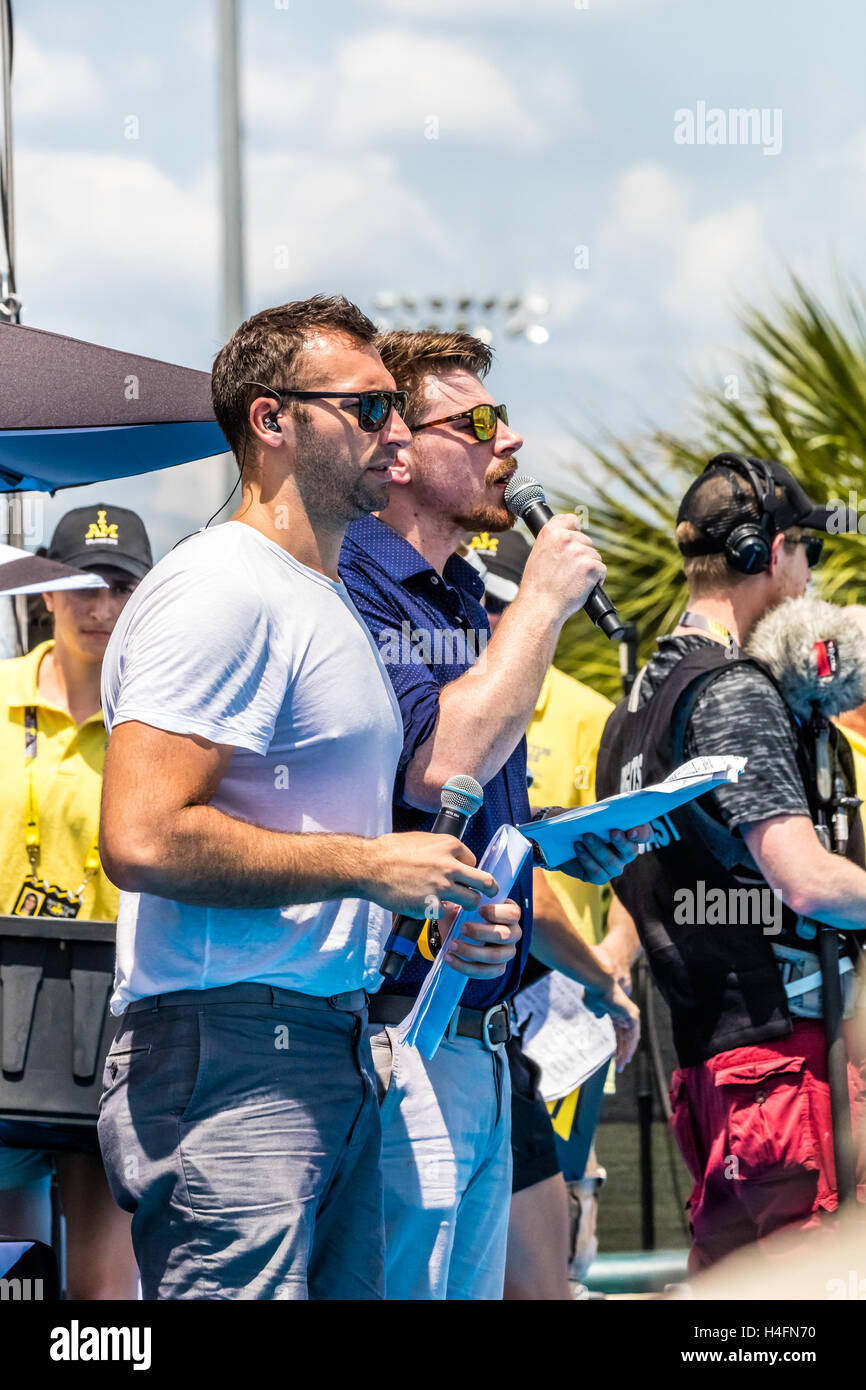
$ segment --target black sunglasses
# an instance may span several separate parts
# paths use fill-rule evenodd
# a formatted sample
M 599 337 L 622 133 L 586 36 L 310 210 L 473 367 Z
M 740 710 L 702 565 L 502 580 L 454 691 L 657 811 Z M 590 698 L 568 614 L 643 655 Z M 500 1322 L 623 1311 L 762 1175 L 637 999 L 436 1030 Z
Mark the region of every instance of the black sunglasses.
M 438 425 L 468 418 L 478 442 L 487 442 L 495 436 L 498 420 L 507 426 L 509 422 L 507 409 L 504 404 L 495 405 L 481 404 L 470 409 L 450 416 L 416 425 L 411 427 L 413 433 Z
M 822 556 L 825 536 L 805 535 L 797 537 L 786 537 L 786 543 L 793 545 L 804 545 L 806 549 L 806 559 L 809 569 L 816 568 Z
M 408 391 L 390 390 L 354 392 L 350 390 L 340 391 L 311 391 L 271 388 L 257 382 L 248 381 L 241 384 L 257 388 L 262 394 L 275 398 L 282 409 L 285 400 L 290 398 L 311 400 L 322 399 L 334 399 L 353 400 L 357 405 L 357 417 L 360 428 L 366 432 L 378 432 L 382 430 L 390 418 L 392 410 L 396 410 L 400 417 L 404 419 L 408 401 Z

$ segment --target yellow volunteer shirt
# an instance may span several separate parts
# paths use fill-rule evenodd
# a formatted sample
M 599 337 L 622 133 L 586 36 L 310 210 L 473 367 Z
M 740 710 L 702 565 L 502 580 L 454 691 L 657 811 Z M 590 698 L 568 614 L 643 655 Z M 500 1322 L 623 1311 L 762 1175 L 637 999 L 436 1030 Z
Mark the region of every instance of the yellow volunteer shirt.
M 864 804 L 860 807 L 860 812 L 864 826 L 864 834 L 866 834 L 866 737 L 853 731 L 845 725 L 840 723 L 839 728 L 850 746 L 853 758 L 856 782 L 856 794 Z
M 0 661 L 0 860 L 0 913 L 10 914 L 30 865 L 26 851 L 27 787 L 25 748 L 25 707 L 36 707 L 38 726 L 37 755 L 33 763 L 41 851 L 36 876 L 69 891 L 76 891 L 83 881 L 85 860 L 97 830 L 105 747 L 105 729 L 101 712 L 91 715 L 79 728 L 68 713 L 46 700 L 37 690 L 37 674 L 42 657 L 55 645 L 48 640 L 23 657 Z M 79 918 L 93 920 L 117 920 L 118 892 L 100 868 L 85 888 Z
M 569 809 L 595 802 L 595 772 L 598 749 L 605 724 L 614 706 L 610 701 L 567 674 L 551 666 L 544 681 L 533 718 L 527 731 L 528 767 L 532 778 L 528 798 L 534 810 L 555 804 Z M 602 937 L 601 889 L 560 873 L 546 873 L 547 880 L 569 919 L 590 944 L 596 944 Z

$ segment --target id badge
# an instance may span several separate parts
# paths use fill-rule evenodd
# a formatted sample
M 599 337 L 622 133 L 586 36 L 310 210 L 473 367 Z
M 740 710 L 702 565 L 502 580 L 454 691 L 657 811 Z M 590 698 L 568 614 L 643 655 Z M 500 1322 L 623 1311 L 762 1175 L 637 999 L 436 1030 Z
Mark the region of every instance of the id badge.
M 27 917 L 74 918 L 78 916 L 82 903 L 81 898 L 70 892 L 48 882 L 34 877 L 29 877 L 24 879 L 11 914 Z

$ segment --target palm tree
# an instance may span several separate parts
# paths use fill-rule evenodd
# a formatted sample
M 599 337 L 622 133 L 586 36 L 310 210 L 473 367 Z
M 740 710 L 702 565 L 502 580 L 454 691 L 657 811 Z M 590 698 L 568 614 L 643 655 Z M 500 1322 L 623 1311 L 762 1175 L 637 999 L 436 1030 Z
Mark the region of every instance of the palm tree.
M 673 629 L 684 606 L 685 590 L 680 558 L 672 539 L 679 500 L 691 480 L 714 453 L 727 450 L 780 460 L 795 474 L 812 497 L 846 506 L 863 484 L 866 455 L 866 295 L 860 287 L 839 289 L 840 308 L 835 316 L 793 275 L 788 290 L 776 299 L 769 313 L 747 307 L 739 316 L 751 348 L 740 355 L 740 391 L 722 397 L 709 388 L 698 388 L 699 439 L 689 439 L 658 429 L 635 448 L 612 434 L 600 445 L 583 445 L 589 462 L 572 462 L 576 493 L 589 502 L 589 529 L 609 565 L 610 591 L 623 617 L 639 625 L 641 661 L 649 659 L 657 634 Z M 616 700 L 621 692 L 617 648 L 578 616 L 563 629 L 556 663 Z M 842 603 L 863 601 L 866 584 L 863 574 L 866 509 L 860 531 L 829 538 L 819 574 L 821 596 Z M 574 498 L 561 493 L 555 500 L 563 510 L 574 506 Z

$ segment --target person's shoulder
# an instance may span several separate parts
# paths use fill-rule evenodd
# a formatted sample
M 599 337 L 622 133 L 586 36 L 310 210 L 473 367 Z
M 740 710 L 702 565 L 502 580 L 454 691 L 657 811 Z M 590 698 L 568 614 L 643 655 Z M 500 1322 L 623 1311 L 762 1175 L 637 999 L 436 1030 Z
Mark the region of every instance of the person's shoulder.
M 7 705 L 27 688 L 35 683 L 35 672 L 44 653 L 53 643 L 49 641 L 41 644 L 24 655 L 0 660 L 0 704 Z
M 723 689 L 727 692 L 734 690 L 738 692 L 759 692 L 762 696 L 781 699 L 778 688 L 771 674 L 759 663 L 750 658 L 730 660 L 712 674 L 707 684 L 708 689 Z
M 261 547 L 248 526 L 228 524 L 202 530 L 183 540 L 157 562 L 144 578 L 135 594 L 143 596 L 164 587 L 214 585 L 214 593 L 242 591 L 245 586 L 257 589 L 261 587 L 260 571 Z
M 758 726 L 765 728 L 768 723 L 776 725 L 785 720 L 787 706 L 772 676 L 759 664 L 749 659 L 731 661 L 712 674 L 696 696 L 691 717 L 711 712 L 716 716 L 734 721 L 741 731 Z

